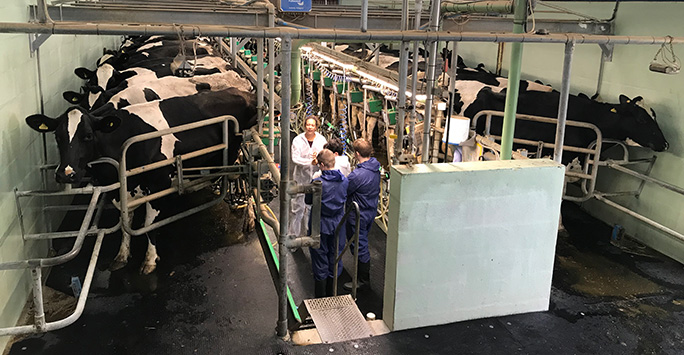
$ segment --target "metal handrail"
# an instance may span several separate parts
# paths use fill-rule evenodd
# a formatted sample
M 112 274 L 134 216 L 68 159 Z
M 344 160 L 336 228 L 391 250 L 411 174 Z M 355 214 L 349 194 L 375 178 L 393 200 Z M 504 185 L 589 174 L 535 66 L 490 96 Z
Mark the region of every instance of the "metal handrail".
M 43 258 L 37 258 L 25 260 L 0 263 L 0 270 L 35 268 L 48 267 L 61 264 L 71 260 L 79 253 L 86 235 L 90 232 L 90 222 L 93 221 L 97 224 L 102 213 L 105 199 L 100 199 L 104 188 L 95 187 L 90 202 L 72 249 L 65 254 L 53 257 Z M 119 229 L 119 223 L 116 226 L 103 230 L 109 232 Z M 20 215 L 20 220 L 24 218 Z M 97 213 L 94 212 L 97 208 Z
M 354 265 L 354 271 L 352 277 L 352 298 L 356 300 L 358 281 L 358 263 L 359 241 L 360 219 L 360 210 L 357 202 L 353 201 L 347 208 L 345 213 L 342 219 L 336 228 L 334 234 L 336 253 L 337 256 L 334 265 L 333 292 L 333 296 L 337 296 L 337 285 L 338 277 L 337 266 L 347 249 L 349 249 L 352 243 L 354 243 L 356 250 L 354 254 L 355 258 Z M 348 216 L 353 210 L 355 213 L 355 232 L 353 238 L 346 243 L 341 253 L 339 250 L 339 232 L 341 228 L 346 222 Z
M 108 232 L 101 230 L 97 233 L 97 237 L 85 277 L 83 286 L 73 313 L 67 317 L 57 321 L 51 322 L 45 322 L 45 317 L 43 305 L 41 268 L 37 267 L 32 270 L 33 282 L 34 287 L 33 294 L 35 308 L 34 311 L 34 325 L 27 325 L 3 328 L 0 328 L 0 336 L 29 334 L 57 330 L 63 328 L 72 324 L 79 319 L 83 312 L 91 284 L 100 249 L 104 236 Z
M 566 121 L 566 126 L 572 126 L 592 130 L 596 135 L 596 140 L 590 144 L 588 148 L 568 146 L 563 145 L 563 150 L 587 154 L 583 167 L 583 173 L 570 172 L 566 172 L 566 176 L 577 177 L 584 179 L 582 186 L 584 196 L 572 196 L 564 194 L 563 199 L 578 202 L 586 201 L 592 198 L 595 188 L 599 164 L 599 159 L 602 147 L 603 137 L 599 128 L 591 123 L 572 121 Z M 483 116 L 486 116 L 485 131 L 485 135 L 496 138 L 501 137 L 490 135 L 492 116 L 496 116 L 503 117 L 504 112 L 489 110 L 483 110 L 476 114 L 471 123 L 471 128 L 476 130 L 478 119 Z M 551 124 L 557 124 L 558 120 L 553 118 L 522 114 L 516 114 L 516 119 Z M 555 145 L 547 142 L 539 142 L 517 138 L 513 138 L 514 143 L 545 148 L 555 148 Z M 587 181 L 589 181 L 589 187 L 585 186 Z M 592 154 L 595 158 L 591 159 Z

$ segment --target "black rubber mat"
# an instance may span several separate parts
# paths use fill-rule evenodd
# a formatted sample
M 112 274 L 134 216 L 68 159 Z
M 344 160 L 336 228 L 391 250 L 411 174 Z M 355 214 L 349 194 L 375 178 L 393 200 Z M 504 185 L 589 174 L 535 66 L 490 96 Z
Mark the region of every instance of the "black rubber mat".
M 679 354 L 684 350 L 684 266 L 628 239 L 612 241 L 610 227 L 590 217 L 574 204 L 564 202 L 562 210 L 568 232 L 559 234 L 550 307 L 549 311 L 469 321 L 402 331 L 360 340 L 307 346 L 294 346 L 276 337 L 277 297 L 261 247 L 254 233 L 243 236 L 240 230 L 242 211 L 230 211 L 225 204 L 162 229 L 157 239 L 161 258 L 157 272 L 143 278 L 138 272 L 140 253 L 144 251 L 144 240 L 134 239 L 134 257 L 125 269 L 110 273 L 105 269 L 119 248 L 116 234 L 106 239 L 98 269 L 100 282 L 89 298 L 83 316 L 74 324 L 64 329 L 45 334 L 29 336 L 13 344 L 9 354 L 357 354 Z M 371 288 L 358 294 L 358 303 L 363 313 L 371 311 L 381 316 L 385 237 L 378 227 L 374 227 L 370 237 L 372 260 Z M 291 288 L 300 300 L 313 293 L 311 271 L 306 250 L 293 254 Z M 66 280 L 85 271 L 81 257 L 52 271 L 48 283 L 65 293 L 71 293 Z M 93 246 L 89 239 L 83 255 Z

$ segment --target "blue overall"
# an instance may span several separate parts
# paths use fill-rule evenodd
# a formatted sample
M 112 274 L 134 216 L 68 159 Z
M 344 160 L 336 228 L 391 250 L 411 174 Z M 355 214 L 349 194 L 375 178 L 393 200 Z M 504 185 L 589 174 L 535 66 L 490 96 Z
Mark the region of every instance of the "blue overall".
M 355 170 L 350 173 L 347 177 L 349 181 L 347 193 L 348 200 L 356 202 L 359 206 L 360 212 L 359 239 L 359 262 L 366 263 L 370 261 L 370 255 L 368 247 L 368 233 L 377 214 L 377 208 L 380 190 L 380 164 L 375 158 L 371 157 L 368 161 L 358 164 Z M 355 217 L 353 213 L 348 216 L 346 224 L 346 232 L 348 240 L 352 238 L 356 227 Z
M 322 175 L 313 181 L 322 181 L 321 222 L 321 243 L 318 249 L 310 248 L 310 252 L 312 263 L 312 267 L 315 280 L 323 280 L 334 277 L 334 265 L 336 257 L 335 252 L 335 239 L 334 235 L 335 229 L 342 219 L 344 212 L 347 195 L 348 181 L 339 170 L 323 170 Z M 344 224 L 339 233 L 339 251 L 341 252 L 345 244 Z M 312 195 L 306 195 L 306 203 L 311 205 L 312 199 Z M 342 262 L 340 261 L 338 265 L 338 277 L 342 271 Z

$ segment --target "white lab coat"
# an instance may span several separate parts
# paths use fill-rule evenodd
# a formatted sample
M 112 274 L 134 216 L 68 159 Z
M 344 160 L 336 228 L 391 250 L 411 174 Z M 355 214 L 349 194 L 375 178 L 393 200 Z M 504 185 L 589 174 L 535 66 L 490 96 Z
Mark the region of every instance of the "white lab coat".
M 341 156 L 336 156 L 335 159 L 335 164 L 334 169 L 339 171 L 346 177 L 352 172 L 348 156 L 344 155 Z M 319 170 L 313 174 L 313 178 L 317 178 L 317 177 L 321 176 L 321 171 Z
M 315 172 L 319 170 L 318 166 L 312 165 L 313 154 L 321 151 L 327 142 L 325 138 L 320 134 L 317 131 L 311 147 L 304 133 L 302 133 L 295 137 L 291 146 L 291 156 L 293 164 L 293 180 L 298 184 L 309 184 L 311 181 Z M 305 204 L 304 199 L 304 194 L 297 194 L 291 200 L 291 210 L 289 228 L 288 233 L 294 235 L 301 235 L 302 231 L 306 231 L 306 227 L 302 228 L 302 225 L 306 226 L 308 223 L 308 219 L 310 207 Z

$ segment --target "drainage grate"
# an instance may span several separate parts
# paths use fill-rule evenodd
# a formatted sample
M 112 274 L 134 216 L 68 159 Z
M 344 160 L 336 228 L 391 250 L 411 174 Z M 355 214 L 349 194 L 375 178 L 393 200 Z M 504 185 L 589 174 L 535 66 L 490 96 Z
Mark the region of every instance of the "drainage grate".
M 327 343 L 336 342 L 369 337 L 373 335 L 371 330 L 356 304 L 349 294 L 340 296 L 304 300 L 306 307 L 313 320 L 322 342 Z

